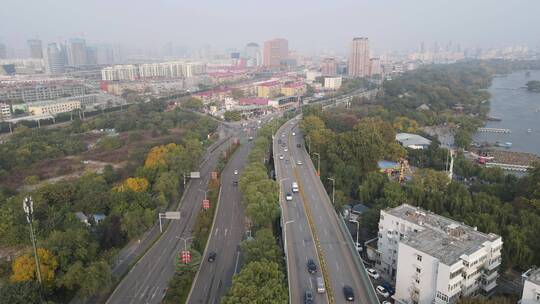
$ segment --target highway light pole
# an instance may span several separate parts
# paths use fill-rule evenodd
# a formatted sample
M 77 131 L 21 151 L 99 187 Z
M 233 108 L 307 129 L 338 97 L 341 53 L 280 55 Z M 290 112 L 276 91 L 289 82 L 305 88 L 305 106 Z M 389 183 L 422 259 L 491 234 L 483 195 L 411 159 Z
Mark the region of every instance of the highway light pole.
M 37 253 L 36 241 L 35 236 L 33 230 L 33 202 L 31 197 L 25 197 L 23 201 L 23 208 L 26 215 L 27 222 L 29 223 L 30 231 L 30 237 L 32 242 L 35 260 L 37 277 L 40 284 L 42 283 L 41 274 L 40 268 L 39 257 Z
M 205 196 L 204 198 L 206 201 L 207 197 L 207 194 L 208 190 L 198 189 L 198 191 L 204 192 Z
M 313 154 L 318 156 L 318 164 L 317 175 L 320 176 L 320 154 L 315 152 L 313 152 Z
M 187 250 L 187 241 L 193 239 L 193 237 L 188 237 L 184 238 L 182 237 L 176 236 L 177 239 L 184 241 L 184 250 Z
M 333 178 L 328 177 L 328 179 L 332 181 L 332 186 L 333 184 L 332 191 L 332 203 L 334 206 L 335 209 L 335 179 Z

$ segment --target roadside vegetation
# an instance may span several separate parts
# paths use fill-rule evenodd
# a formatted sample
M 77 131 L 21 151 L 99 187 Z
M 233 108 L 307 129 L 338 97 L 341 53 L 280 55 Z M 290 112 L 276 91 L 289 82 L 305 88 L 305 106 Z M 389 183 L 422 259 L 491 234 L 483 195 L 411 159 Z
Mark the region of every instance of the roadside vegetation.
M 69 154 L 89 153 L 85 144 L 74 145 L 79 149 L 67 149 L 65 143 L 75 142 L 92 130 L 115 128 L 118 138 L 125 138 L 126 143 L 119 144 L 114 140 L 106 139 L 95 155 L 123 150 L 125 145 L 134 148 L 115 156 L 124 164 L 119 170 L 107 164 L 102 171 L 84 173 L 80 177 L 41 185 L 33 190 L 18 192 L 14 189 L 2 189 L 0 196 L 0 249 L 13 251 L 11 263 L 3 261 L 0 273 L 0 303 L 39 303 L 46 300 L 58 303 L 67 303 L 75 294 L 84 297 L 105 292 L 115 282 L 110 270 L 117 262 L 116 257 L 120 249 L 132 240 L 136 240 L 156 222 L 157 213 L 177 203 L 183 191 L 182 185 L 183 174 L 196 169 L 209 135 L 216 127 L 215 122 L 198 114 L 177 110 L 165 112 L 165 102 L 157 102 L 153 104 L 138 104 L 130 107 L 126 112 L 105 114 L 88 121 L 78 121 L 65 128 L 53 129 L 28 129 L 24 127 L 0 146 L 0 150 L 9 152 L 6 158 L 2 151 L 0 164 L 7 176 L 19 170 L 31 170 L 31 164 L 40 161 L 51 161 Z M 32 196 L 34 203 L 34 227 L 44 284 L 40 287 L 36 282 L 35 264 L 31 249 L 28 226 L 22 207 L 22 201 L 25 196 Z M 165 143 L 156 145 L 143 130 L 148 130 Z M 139 137 L 130 132 L 142 132 L 141 145 L 136 145 Z M 87 220 L 83 221 L 75 216 L 77 212 L 82 212 Z M 40 157 L 18 161 L 17 157 Z M 174 137 L 161 136 L 174 133 Z M 26 156 L 20 151 L 29 151 Z

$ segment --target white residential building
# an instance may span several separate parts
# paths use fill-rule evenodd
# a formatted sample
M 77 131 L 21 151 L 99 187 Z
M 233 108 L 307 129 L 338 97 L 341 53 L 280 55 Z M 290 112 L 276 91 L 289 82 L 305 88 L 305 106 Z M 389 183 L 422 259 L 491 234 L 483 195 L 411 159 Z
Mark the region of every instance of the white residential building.
M 139 78 L 139 72 L 137 67 L 133 65 L 114 65 L 116 66 L 108 67 L 102 69 L 102 80 L 109 81 L 117 81 L 128 80 L 132 81 Z
M 0 103 L 0 121 L 11 118 L 11 112 L 10 105 L 5 103 Z
M 522 296 L 520 304 L 540 304 L 540 268 L 533 268 L 526 272 L 523 276 L 525 280 L 524 281 Z
M 448 303 L 454 303 L 462 296 L 474 296 L 478 294 L 490 294 L 496 285 L 497 271 L 501 261 L 502 237 L 491 233 L 487 234 L 478 231 L 474 228 L 416 207 L 405 204 L 398 207 L 381 211 L 377 249 L 377 256 L 376 267 L 385 279 L 396 283 L 396 293 L 394 297 L 398 303 L 435 303 L 439 304 Z
M 326 89 L 333 90 L 337 90 L 341 87 L 342 83 L 342 77 L 325 77 L 324 80 L 324 88 Z

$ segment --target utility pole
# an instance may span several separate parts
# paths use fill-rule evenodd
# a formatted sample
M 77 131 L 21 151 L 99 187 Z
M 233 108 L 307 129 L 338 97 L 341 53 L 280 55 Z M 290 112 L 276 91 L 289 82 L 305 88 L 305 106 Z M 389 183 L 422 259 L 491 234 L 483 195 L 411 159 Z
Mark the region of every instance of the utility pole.
M 332 181 L 332 186 L 333 184 L 332 191 L 332 203 L 334 206 L 335 209 L 335 179 L 333 178 L 328 177 L 328 179 Z
M 23 208 L 26 214 L 26 218 L 28 223 L 29 223 L 30 229 L 30 237 L 32 242 L 35 260 L 37 277 L 40 284 L 42 283 L 41 274 L 40 268 L 39 257 L 37 253 L 36 241 L 35 236 L 33 230 L 33 202 L 31 197 L 25 197 L 23 201 Z

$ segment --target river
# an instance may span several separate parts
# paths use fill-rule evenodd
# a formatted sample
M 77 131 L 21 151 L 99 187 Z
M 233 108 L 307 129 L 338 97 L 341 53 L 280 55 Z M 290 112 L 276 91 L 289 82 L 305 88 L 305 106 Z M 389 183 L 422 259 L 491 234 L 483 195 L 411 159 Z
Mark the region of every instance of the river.
M 478 142 L 486 141 L 491 143 L 500 142 L 511 142 L 512 146 L 507 150 L 532 153 L 540 156 L 540 93 L 529 92 L 524 88 L 526 83 L 531 80 L 540 80 L 540 71 L 530 71 L 530 75 L 526 76 L 525 70 L 502 76 L 496 76 L 488 90 L 491 94 L 490 105 L 490 116 L 500 117 L 503 121 L 488 121 L 485 127 L 494 128 L 502 128 L 511 130 L 511 134 L 487 133 L 476 133 L 473 139 Z

